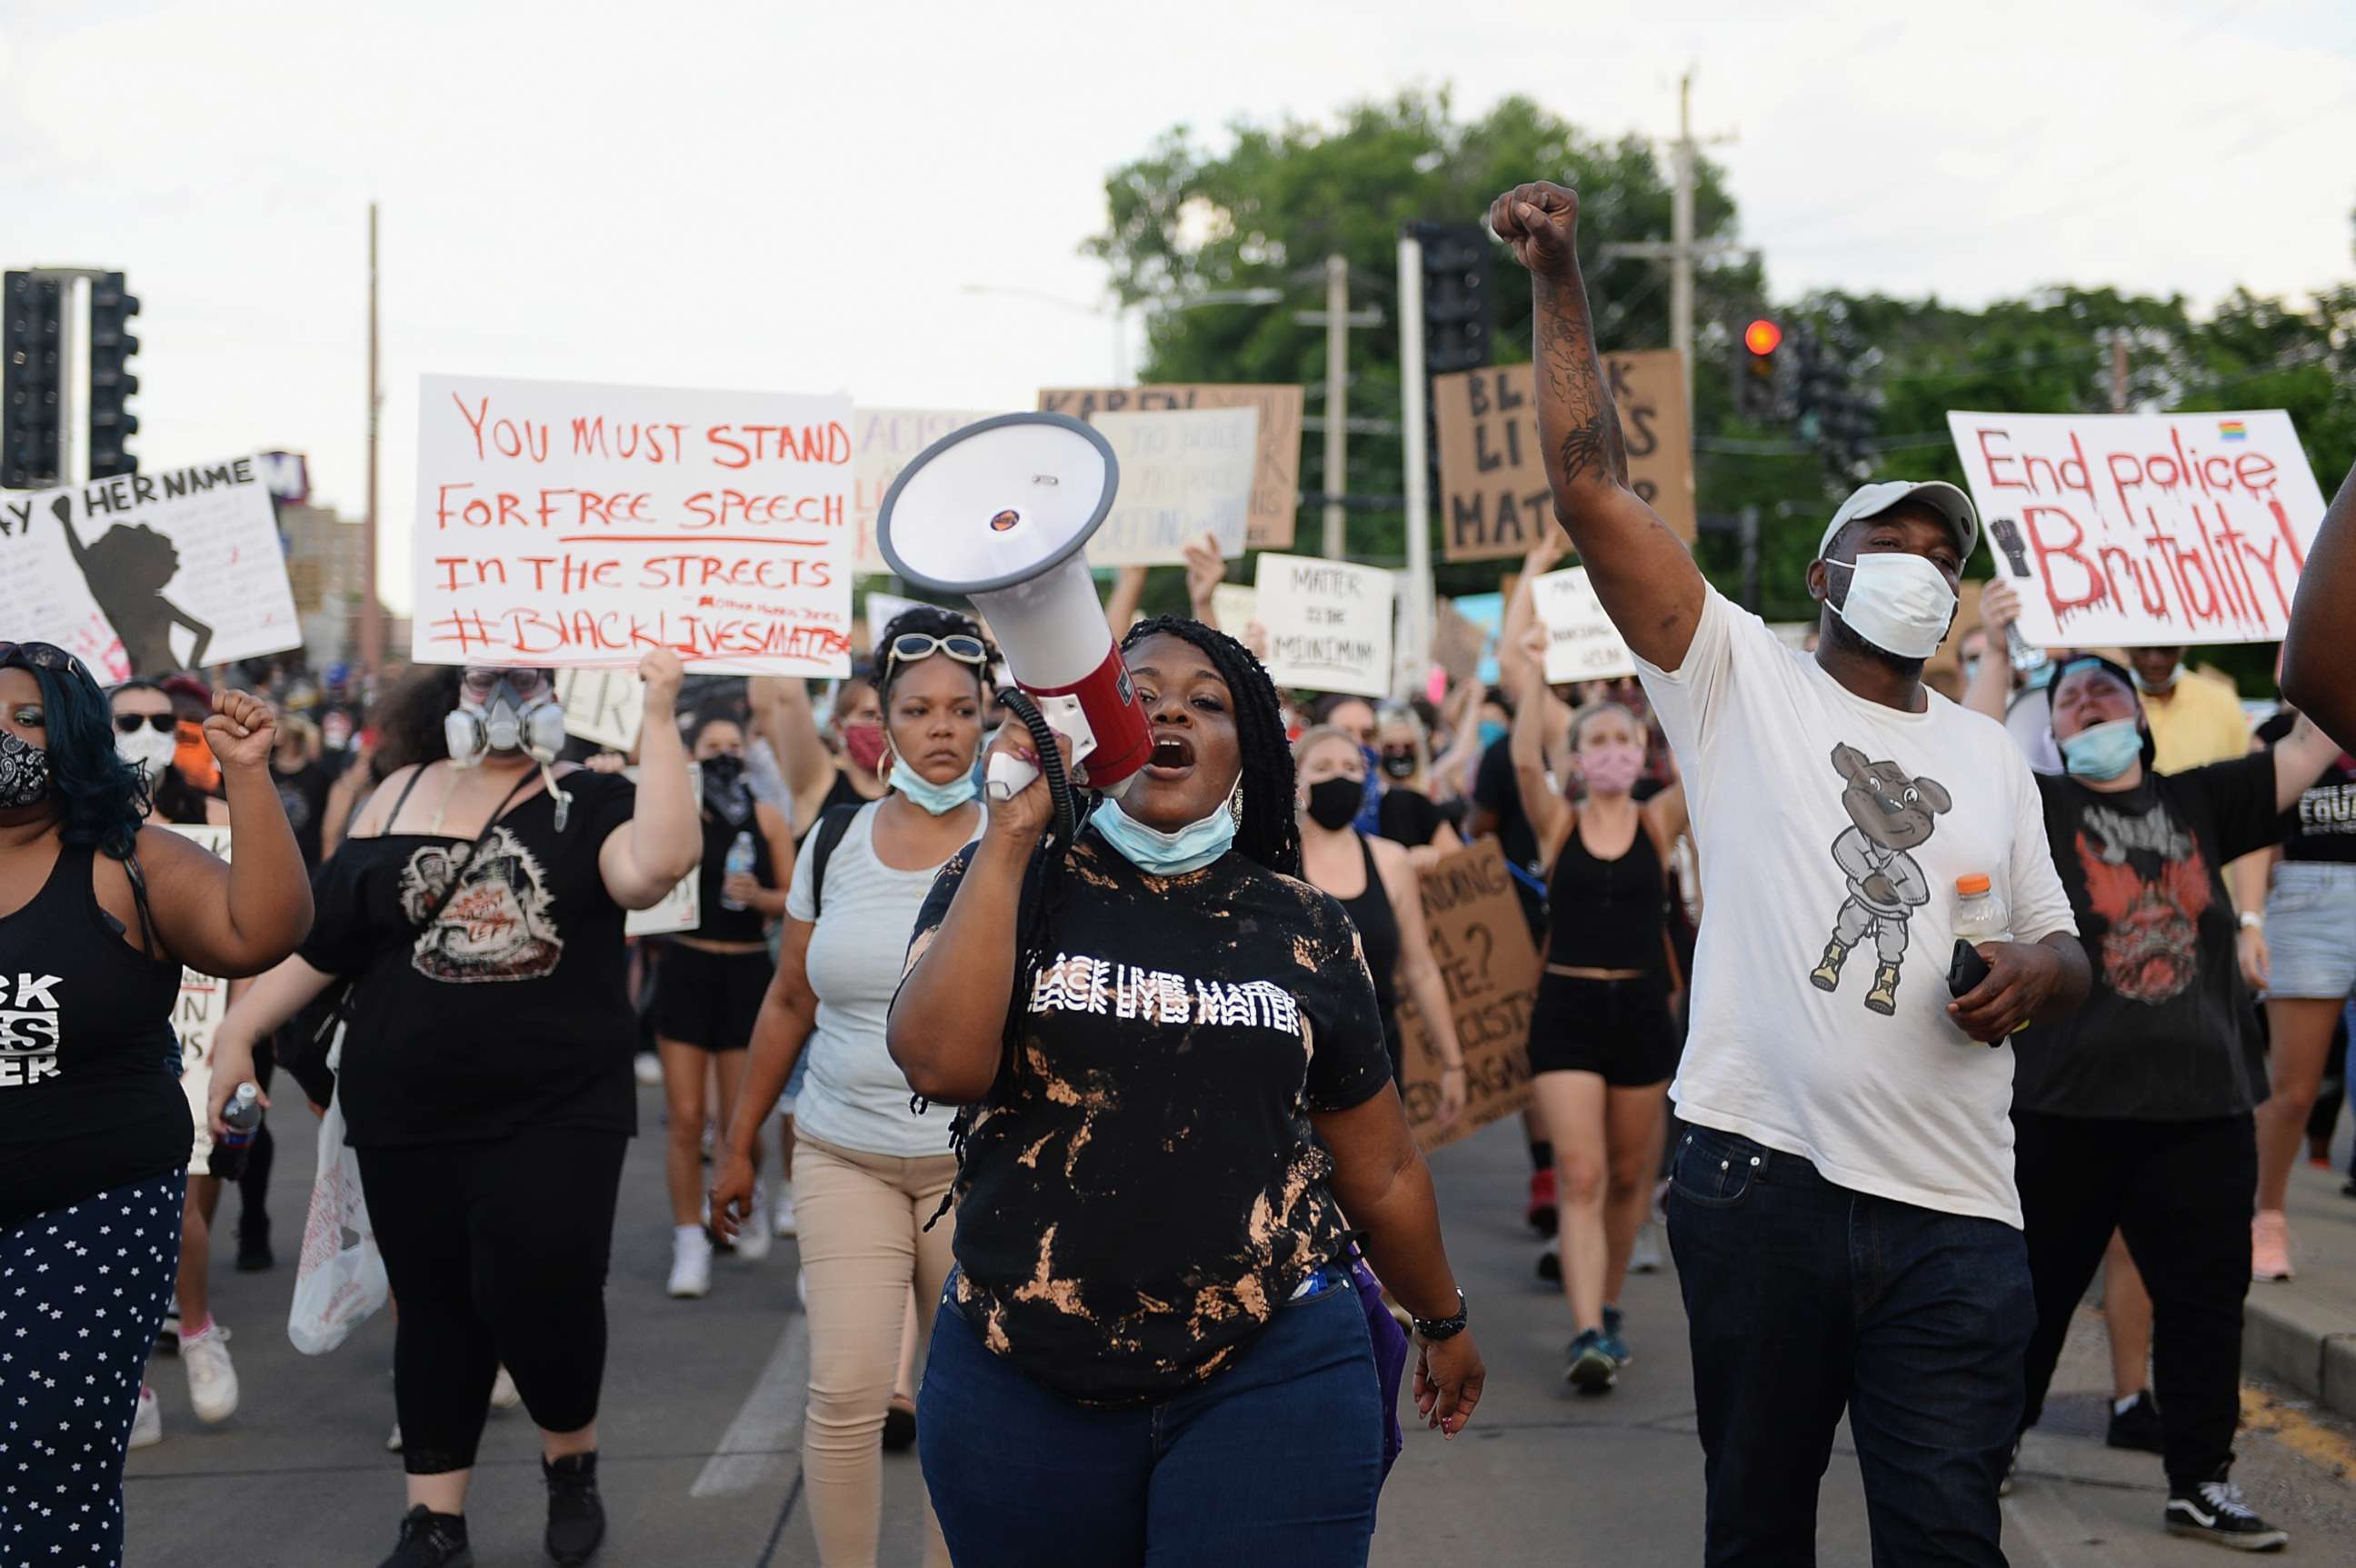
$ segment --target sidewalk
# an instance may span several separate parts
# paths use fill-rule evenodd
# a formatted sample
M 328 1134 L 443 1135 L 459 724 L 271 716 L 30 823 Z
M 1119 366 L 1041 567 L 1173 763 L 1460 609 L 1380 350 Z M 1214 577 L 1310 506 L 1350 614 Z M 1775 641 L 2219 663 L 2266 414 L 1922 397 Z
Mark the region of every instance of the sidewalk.
M 2341 1195 L 2345 1165 L 2344 1137 L 2340 1169 L 2327 1174 L 2302 1163 L 2293 1171 L 2287 1206 L 2297 1279 L 2289 1283 L 2253 1283 L 2246 1304 L 2244 1350 L 2244 1372 L 2272 1380 L 2341 1416 L 2356 1417 L 2356 1199 Z

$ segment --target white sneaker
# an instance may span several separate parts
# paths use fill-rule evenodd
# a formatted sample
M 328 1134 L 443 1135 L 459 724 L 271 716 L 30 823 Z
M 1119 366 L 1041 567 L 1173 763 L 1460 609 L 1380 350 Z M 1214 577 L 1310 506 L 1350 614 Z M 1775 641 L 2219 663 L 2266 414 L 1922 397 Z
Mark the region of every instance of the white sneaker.
M 159 1402 L 153 1388 L 143 1383 L 139 1392 L 135 1415 L 128 1444 L 130 1449 L 138 1449 L 155 1445 L 162 1441 L 163 1434 Z
M 400 1422 L 396 1419 L 385 1441 L 386 1452 L 398 1454 L 403 1451 L 403 1438 Z
M 637 1053 L 634 1059 L 634 1072 L 637 1081 L 643 1086 L 657 1087 L 662 1083 L 663 1076 L 660 1059 L 656 1052 L 648 1051 Z
M 754 1187 L 745 1217 L 739 1224 L 735 1240 L 735 1252 L 746 1261 L 759 1261 L 768 1255 L 771 1249 L 772 1235 L 766 1195 L 760 1184 L 756 1183 Z
M 489 1402 L 492 1408 L 501 1410 L 515 1409 L 520 1402 L 520 1396 L 508 1369 L 502 1364 L 498 1369 Z
M 239 1402 L 239 1381 L 227 1345 L 229 1331 L 218 1326 L 195 1342 L 183 1338 L 180 1357 L 187 1372 L 191 1402 L 198 1420 L 208 1423 L 220 1423 L 236 1412 Z
M 700 1298 L 709 1294 L 713 1251 L 711 1241 L 699 1227 L 677 1227 L 674 1233 L 674 1259 L 667 1285 L 668 1294 L 674 1298 Z
M 798 1237 L 798 1222 L 793 1187 L 790 1182 L 780 1183 L 772 1206 L 773 1233 L 777 1239 L 792 1239 Z

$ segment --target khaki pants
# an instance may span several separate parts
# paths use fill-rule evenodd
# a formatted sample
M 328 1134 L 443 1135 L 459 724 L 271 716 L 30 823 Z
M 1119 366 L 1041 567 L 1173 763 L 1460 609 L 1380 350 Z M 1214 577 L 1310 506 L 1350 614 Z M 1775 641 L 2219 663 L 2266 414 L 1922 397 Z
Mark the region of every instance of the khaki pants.
M 899 1360 L 905 1316 L 913 1286 L 918 1345 L 929 1343 L 933 1317 L 951 1263 L 952 1216 L 924 1230 L 956 1177 L 952 1155 L 902 1158 L 851 1151 L 804 1134 L 798 1140 L 795 1183 L 811 1358 L 804 1441 L 804 1470 L 812 1521 L 823 1568 L 872 1568 L 876 1562 L 881 1512 L 881 1434 Z M 925 1510 L 927 1565 L 948 1568 L 948 1552 L 927 1498 Z

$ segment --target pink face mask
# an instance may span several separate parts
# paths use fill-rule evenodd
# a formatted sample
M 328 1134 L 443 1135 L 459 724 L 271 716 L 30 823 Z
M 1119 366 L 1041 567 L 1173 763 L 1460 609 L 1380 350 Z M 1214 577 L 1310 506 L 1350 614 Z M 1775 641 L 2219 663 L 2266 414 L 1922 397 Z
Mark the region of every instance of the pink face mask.
M 872 774 L 876 770 L 884 755 L 886 736 L 881 725 L 851 723 L 841 726 L 841 736 L 846 755 L 859 768 Z
M 1641 746 L 1626 744 L 1612 744 L 1580 751 L 1579 757 L 1581 771 L 1591 792 L 1605 794 L 1627 794 L 1642 774 L 1646 756 Z

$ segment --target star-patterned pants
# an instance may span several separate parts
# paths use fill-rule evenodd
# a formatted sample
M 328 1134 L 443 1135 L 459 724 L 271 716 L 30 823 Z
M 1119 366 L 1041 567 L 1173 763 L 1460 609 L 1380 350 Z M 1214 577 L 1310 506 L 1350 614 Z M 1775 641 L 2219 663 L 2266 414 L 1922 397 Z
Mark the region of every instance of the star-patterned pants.
M 0 1568 L 118 1568 L 123 1545 L 123 1474 L 145 1364 L 174 1294 L 186 1184 L 184 1171 L 110 1189 L 0 1232 Z

